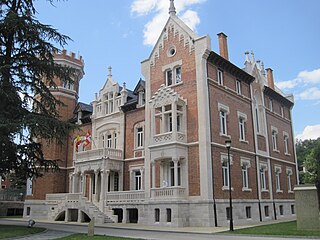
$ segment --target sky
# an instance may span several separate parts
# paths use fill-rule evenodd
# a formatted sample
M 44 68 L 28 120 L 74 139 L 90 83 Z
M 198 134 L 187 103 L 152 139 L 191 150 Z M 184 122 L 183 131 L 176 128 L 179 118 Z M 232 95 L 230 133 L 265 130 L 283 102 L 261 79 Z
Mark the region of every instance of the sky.
M 245 51 L 253 51 L 256 59 L 263 61 L 265 68 L 273 68 L 276 85 L 286 94 L 293 93 L 295 100 L 295 105 L 293 109 L 293 124 L 295 135 L 298 139 L 314 139 L 320 136 L 320 0 L 314 0 L 187 0 L 175 0 L 177 15 L 199 36 L 210 35 L 212 43 L 212 50 L 218 53 L 217 33 L 224 32 L 228 37 L 229 57 L 231 62 L 241 68 L 244 67 Z M 147 59 L 168 18 L 169 0 L 94 0 L 90 1 L 82 0 L 54 1 L 52 6 L 48 1 L 40 0 L 35 0 L 35 6 L 38 13 L 36 17 L 43 23 L 51 25 L 61 33 L 68 35 L 72 39 L 65 48 L 83 56 L 85 63 L 85 75 L 80 84 L 79 100 L 86 103 L 92 102 L 96 93 L 103 87 L 108 75 L 108 66 L 112 67 L 112 76 L 121 86 L 124 81 L 128 89 L 134 89 L 139 79 L 143 77 L 141 73 L 141 61 Z

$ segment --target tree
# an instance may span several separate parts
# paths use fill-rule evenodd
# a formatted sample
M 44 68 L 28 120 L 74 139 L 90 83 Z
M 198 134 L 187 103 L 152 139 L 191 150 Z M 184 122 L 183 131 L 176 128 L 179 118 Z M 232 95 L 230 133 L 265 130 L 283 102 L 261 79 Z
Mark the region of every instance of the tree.
M 318 140 L 306 140 L 302 142 L 298 142 L 297 145 L 297 155 L 299 163 L 302 163 L 305 170 L 304 172 L 300 173 L 301 181 L 301 183 L 308 183 L 313 184 L 317 187 L 319 204 L 319 210 L 320 208 L 320 138 L 316 139 Z
M 0 116 L 0 175 L 13 172 L 17 175 L 26 177 L 41 176 L 43 170 L 56 169 L 57 165 L 52 159 L 45 159 L 42 151 L 42 147 L 37 139 L 54 139 L 62 143 L 67 138 L 69 130 L 74 126 L 60 120 L 56 108 L 62 103 L 56 100 L 49 90 L 56 87 L 53 79 L 57 77 L 66 82 L 72 82 L 72 75 L 75 71 L 69 67 L 59 65 L 54 62 L 54 53 L 67 44 L 69 37 L 61 34 L 51 26 L 40 23 L 35 17 L 36 11 L 32 0 L 0 0 Z M 52 4 L 52 0 L 47 1 Z

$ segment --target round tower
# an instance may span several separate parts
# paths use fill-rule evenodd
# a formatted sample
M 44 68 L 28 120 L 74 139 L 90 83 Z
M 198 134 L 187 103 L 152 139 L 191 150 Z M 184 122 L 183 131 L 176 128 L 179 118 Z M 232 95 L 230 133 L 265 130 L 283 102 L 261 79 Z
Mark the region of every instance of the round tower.
M 72 159 L 68 159 L 68 154 L 70 146 L 70 140 L 68 136 L 66 144 L 60 144 L 55 141 L 40 140 L 42 147 L 45 159 L 57 160 L 60 170 L 56 172 L 46 172 L 43 177 L 32 180 L 32 186 L 26 186 L 33 189 L 29 192 L 33 194 L 26 197 L 29 199 L 45 199 L 45 195 L 49 193 L 63 193 L 67 191 L 68 187 L 68 173 L 67 169 Z M 63 104 L 57 106 L 60 120 L 65 121 L 69 121 L 73 118 L 74 110 L 78 102 L 79 84 L 84 74 L 84 62 L 81 56 L 77 56 L 72 51 L 69 55 L 65 49 L 60 53 L 54 53 L 54 59 L 55 63 L 68 66 L 74 68 L 76 70 L 73 76 L 73 82 L 65 82 L 58 78 L 54 78 L 54 80 L 56 87 L 49 89 L 55 98 L 63 103 Z

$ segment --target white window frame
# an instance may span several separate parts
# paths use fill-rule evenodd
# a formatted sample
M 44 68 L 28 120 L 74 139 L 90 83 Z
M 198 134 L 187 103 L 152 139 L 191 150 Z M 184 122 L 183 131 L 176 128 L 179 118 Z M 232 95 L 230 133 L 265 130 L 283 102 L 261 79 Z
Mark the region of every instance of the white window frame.
M 140 91 L 138 94 L 138 106 L 144 106 L 145 104 L 145 92 L 144 91 Z
M 278 193 L 282 193 L 283 191 L 281 189 L 281 173 L 282 171 L 281 166 L 275 166 L 275 178 L 276 192 Z
M 228 127 L 227 122 L 228 114 L 230 113 L 229 108 L 229 107 L 223 104 L 219 103 L 218 104 L 219 115 L 220 131 L 220 136 L 224 136 L 231 137 L 229 136 L 228 135 Z
M 266 176 L 267 168 L 267 164 L 260 163 L 259 172 L 260 181 L 261 189 L 262 192 L 268 192 L 267 185 L 267 178 L 266 180 L 267 174 Z
M 251 167 L 251 163 L 250 158 L 248 158 L 240 157 L 240 161 L 242 177 L 242 191 L 252 191 L 251 187 L 250 189 L 249 186 L 249 168 Z
M 217 79 L 218 85 L 223 86 L 224 84 L 224 78 L 223 71 L 219 69 L 217 71 Z
M 293 193 L 292 188 L 292 182 L 291 177 L 293 174 L 292 168 L 287 167 L 286 169 L 287 181 L 288 193 Z
M 290 155 L 289 152 L 289 134 L 287 132 L 283 132 L 284 149 L 284 154 L 286 155 Z
M 236 92 L 239 96 L 240 95 L 242 94 L 241 85 L 241 81 L 240 80 L 236 80 Z
M 141 122 L 135 125 L 135 149 L 140 149 L 144 147 L 144 122 Z M 139 131 L 140 128 L 143 131 Z
M 182 60 L 180 60 L 169 64 L 162 67 L 162 72 L 166 73 L 165 74 L 165 80 L 166 86 L 172 86 L 177 85 L 181 83 L 182 83 Z M 172 79 L 171 84 L 169 84 L 168 79 L 168 75 L 170 71 Z M 178 74 L 178 69 L 180 69 L 180 71 Z M 180 79 L 179 77 L 180 75 Z
M 277 134 L 278 136 L 278 129 L 272 126 L 271 129 L 272 147 L 273 151 L 278 152 L 279 152 L 278 147 L 277 141 L 278 137 Z
M 134 171 L 134 190 L 138 190 L 136 191 L 142 190 L 142 174 L 140 170 L 136 170 L 138 171 Z
M 246 141 L 246 129 L 247 115 L 241 112 L 237 111 L 238 118 L 239 130 L 239 141 L 242 142 L 248 143 L 248 141 Z
M 221 153 L 221 157 L 222 171 L 222 190 L 229 190 L 229 176 L 228 159 L 228 155 L 225 153 Z M 230 155 L 230 168 L 233 164 L 232 155 Z M 231 190 L 233 190 L 232 186 L 231 185 Z
M 108 148 L 112 148 L 112 134 L 111 133 L 107 133 L 106 136 L 106 147 Z
M 273 111 L 273 101 L 270 97 L 269 102 L 269 109 L 272 113 Z

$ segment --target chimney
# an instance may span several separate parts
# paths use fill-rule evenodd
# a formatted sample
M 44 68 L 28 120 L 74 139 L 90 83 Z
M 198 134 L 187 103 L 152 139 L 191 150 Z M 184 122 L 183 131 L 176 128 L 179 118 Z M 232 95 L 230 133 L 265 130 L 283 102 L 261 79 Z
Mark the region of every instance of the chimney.
M 273 70 L 271 68 L 267 68 L 266 70 L 267 72 L 267 76 L 268 86 L 272 89 L 274 90 L 274 85 Z
M 228 53 L 227 40 L 227 36 L 222 32 L 216 35 L 218 35 L 219 44 L 220 56 L 226 59 L 227 60 L 229 60 Z

